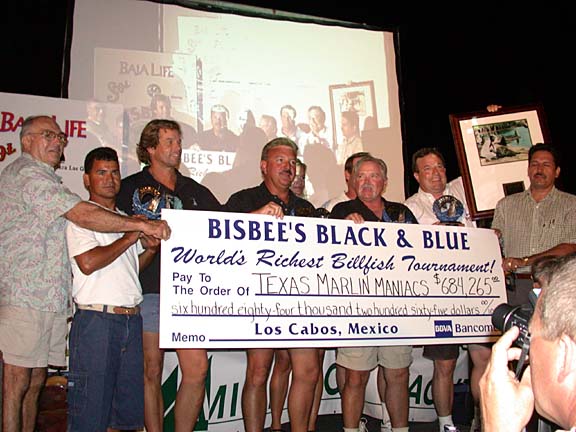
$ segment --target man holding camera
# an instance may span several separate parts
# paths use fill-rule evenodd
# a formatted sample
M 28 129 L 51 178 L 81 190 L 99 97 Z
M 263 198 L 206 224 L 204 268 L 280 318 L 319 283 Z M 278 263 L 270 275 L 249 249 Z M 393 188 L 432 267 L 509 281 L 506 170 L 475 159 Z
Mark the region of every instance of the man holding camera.
M 508 330 L 493 347 L 490 363 L 480 382 L 483 419 L 485 430 L 492 431 L 521 432 L 530 419 L 534 408 L 544 417 L 572 432 L 576 431 L 576 315 L 570 312 L 576 310 L 576 253 L 557 259 L 548 282 L 543 285 L 529 328 L 531 334 L 530 363 L 519 381 L 508 367 L 508 362 L 520 359 L 521 349 L 511 347 L 521 331 L 515 326 Z

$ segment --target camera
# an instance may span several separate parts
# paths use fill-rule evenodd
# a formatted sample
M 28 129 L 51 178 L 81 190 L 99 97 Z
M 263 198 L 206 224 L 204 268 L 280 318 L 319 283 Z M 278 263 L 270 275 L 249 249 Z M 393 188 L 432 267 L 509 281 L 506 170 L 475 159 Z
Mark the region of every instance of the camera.
M 501 304 L 494 309 L 492 316 L 492 323 L 494 327 L 504 333 L 514 326 L 518 327 L 520 331 L 518 337 L 514 343 L 514 345 L 521 348 L 525 346 L 525 345 L 529 347 L 530 340 L 529 327 L 529 323 L 535 309 L 529 304 L 518 306 L 512 306 L 508 304 Z
M 514 306 L 507 304 L 501 304 L 495 308 L 492 314 L 492 323 L 494 327 L 504 333 L 514 326 L 518 327 L 520 331 L 518 337 L 514 343 L 515 346 L 528 349 L 530 344 L 529 322 L 533 315 L 536 302 L 538 296 L 539 290 L 532 290 L 529 294 L 529 303 L 518 306 Z

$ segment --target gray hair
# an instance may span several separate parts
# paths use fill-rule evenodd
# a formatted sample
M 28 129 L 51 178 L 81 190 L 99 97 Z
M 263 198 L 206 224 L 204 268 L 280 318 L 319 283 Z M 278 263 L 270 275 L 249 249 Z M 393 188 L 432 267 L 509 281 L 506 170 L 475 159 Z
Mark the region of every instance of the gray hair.
M 535 312 L 539 316 L 542 327 L 542 336 L 548 340 L 554 340 L 559 338 L 563 335 L 567 335 L 571 338 L 576 341 L 576 252 L 559 258 L 554 263 L 554 267 L 547 283 L 544 281 Z
M 40 119 L 48 119 L 53 120 L 53 118 L 47 115 L 37 115 L 33 116 L 30 116 L 25 119 L 21 127 L 20 133 L 19 136 L 21 142 L 23 138 L 26 134 L 27 134 L 36 121 Z
M 356 161 L 353 167 L 352 172 L 352 177 L 357 177 L 358 170 L 363 163 L 372 162 L 379 166 L 382 174 L 383 179 L 387 179 L 387 165 L 382 159 L 374 157 L 370 155 L 362 157 Z

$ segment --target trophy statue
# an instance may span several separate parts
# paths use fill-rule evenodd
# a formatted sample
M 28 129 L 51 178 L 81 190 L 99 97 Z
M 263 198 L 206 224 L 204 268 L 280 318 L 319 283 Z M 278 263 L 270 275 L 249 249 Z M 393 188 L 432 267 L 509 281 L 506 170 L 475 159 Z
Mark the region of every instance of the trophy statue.
M 432 208 L 434 213 L 442 225 L 450 225 L 457 226 L 462 225 L 460 221 L 464 213 L 464 207 L 461 201 L 450 195 L 443 195 L 434 201 Z
M 165 193 L 160 192 L 158 189 L 152 186 L 145 186 L 135 190 L 133 195 L 132 206 L 134 214 L 138 214 L 146 216 L 149 219 L 160 219 L 161 215 L 161 210 L 164 208 L 174 208 L 174 197 Z

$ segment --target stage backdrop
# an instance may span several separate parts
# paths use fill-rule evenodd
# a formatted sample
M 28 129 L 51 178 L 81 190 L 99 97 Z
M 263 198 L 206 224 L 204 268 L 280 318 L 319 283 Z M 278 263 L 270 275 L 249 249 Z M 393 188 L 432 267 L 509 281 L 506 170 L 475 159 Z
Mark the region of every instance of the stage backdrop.
M 69 93 L 71 98 L 124 104 L 126 108 L 126 121 L 130 124 L 128 142 L 131 154 L 145 123 L 155 117 L 173 118 L 185 125 L 182 171 L 208 186 L 223 203 L 236 190 L 252 186 L 260 181 L 259 160 L 261 148 L 270 138 L 283 135 L 283 126 L 300 147 L 300 156 L 308 166 L 306 187 L 309 200 L 317 206 L 340 194 L 345 188 L 342 163 L 351 152 L 365 150 L 383 158 L 389 166 L 387 197 L 396 201 L 404 199 L 401 128 L 393 32 L 369 29 L 359 24 L 340 25 L 317 18 L 282 14 L 278 11 L 244 7 L 242 13 L 253 16 L 236 15 L 240 6 L 224 2 L 205 2 L 210 12 L 156 2 L 133 0 L 75 0 Z M 357 134 L 345 134 L 343 111 L 352 111 L 358 118 Z M 217 145 L 211 132 L 216 121 L 227 130 L 225 139 Z M 213 13 L 218 7 L 227 8 L 226 13 Z M 214 107 L 218 112 L 214 118 L 210 113 Z

